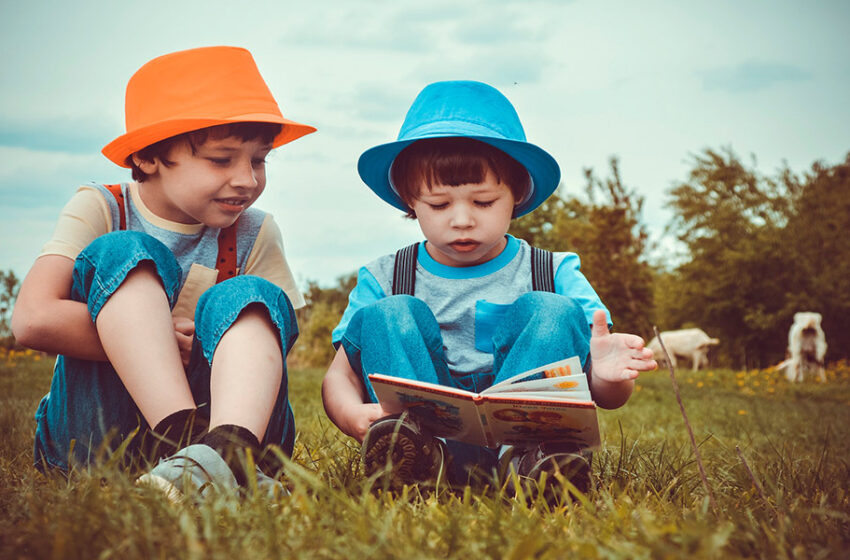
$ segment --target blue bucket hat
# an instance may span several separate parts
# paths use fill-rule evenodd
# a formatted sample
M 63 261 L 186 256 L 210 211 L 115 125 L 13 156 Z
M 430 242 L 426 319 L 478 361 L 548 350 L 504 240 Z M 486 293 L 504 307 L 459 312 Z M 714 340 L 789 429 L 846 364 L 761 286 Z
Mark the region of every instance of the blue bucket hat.
M 376 146 L 363 153 L 358 162 L 358 171 L 362 179 L 382 200 L 403 211 L 409 210 L 391 184 L 390 171 L 393 161 L 403 149 L 417 140 L 446 137 L 466 137 L 484 142 L 506 153 L 524 166 L 531 177 L 531 192 L 516 208 L 514 215 L 518 217 L 531 212 L 550 196 L 559 185 L 560 169 L 554 158 L 544 150 L 528 142 L 516 111 L 508 99 L 492 86 L 476 81 L 443 81 L 427 85 L 415 99 L 404 120 L 397 141 Z

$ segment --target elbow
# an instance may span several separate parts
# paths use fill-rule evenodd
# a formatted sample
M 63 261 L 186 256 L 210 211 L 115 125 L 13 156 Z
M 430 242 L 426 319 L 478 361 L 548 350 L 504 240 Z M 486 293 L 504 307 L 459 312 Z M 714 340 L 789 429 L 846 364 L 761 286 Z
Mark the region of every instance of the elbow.
M 16 306 L 13 312 L 11 320 L 11 331 L 17 344 L 37 350 L 41 350 L 42 341 L 49 337 L 48 326 L 48 322 L 40 319 L 37 313 L 29 312 Z

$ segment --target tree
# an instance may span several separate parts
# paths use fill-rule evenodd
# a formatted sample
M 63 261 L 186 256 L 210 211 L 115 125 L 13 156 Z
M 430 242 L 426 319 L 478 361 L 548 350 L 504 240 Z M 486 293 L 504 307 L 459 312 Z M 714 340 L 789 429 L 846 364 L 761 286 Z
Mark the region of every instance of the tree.
M 727 364 L 762 368 L 784 358 L 788 329 L 795 311 L 821 311 L 825 324 L 844 334 L 848 295 L 847 267 L 843 264 L 850 256 L 850 247 L 841 234 L 850 226 L 848 163 L 832 168 L 815 163 L 811 174 L 799 180 L 786 168 L 775 178 L 762 176 L 744 165 L 732 149 L 708 150 L 694 157 L 694 165 L 687 179 L 672 189 L 670 205 L 676 213 L 669 227 L 688 248 L 690 258 L 669 275 L 658 282 L 665 287 L 665 295 L 659 299 L 658 311 L 665 328 L 696 325 L 722 340 L 718 352 Z
M 8 272 L 0 271 L 0 344 L 8 348 L 13 348 L 15 343 L 11 331 L 11 316 L 12 312 L 19 288 L 19 281 L 14 272 L 10 269 Z
M 793 177 L 785 178 L 799 194 L 795 199 L 795 209 L 782 236 L 781 247 L 786 256 L 789 280 L 788 296 L 785 305 L 788 322 L 795 311 L 817 311 L 823 314 L 823 326 L 829 345 L 827 360 L 847 357 L 850 350 L 850 234 L 850 152 L 843 162 L 831 167 L 819 162 L 813 164 L 810 172 L 801 181 Z
M 643 198 L 624 186 L 620 176 L 617 157 L 610 159 L 611 176 L 603 180 L 598 179 L 590 168 L 585 170 L 587 195 L 590 202 L 583 202 L 575 197 L 564 198 L 557 194 L 552 195 L 540 208 L 513 222 L 510 232 L 536 246 L 555 251 L 569 250 L 578 253 L 581 259 L 583 272 L 611 312 L 616 328 L 621 331 L 637 333 L 647 337 L 651 330 L 651 311 L 653 306 L 652 279 L 650 267 L 646 262 L 647 234 L 641 220 Z
M 331 335 L 348 303 L 348 295 L 356 284 L 356 273 L 338 279 L 336 287 L 322 288 L 311 281 L 305 294 L 306 306 L 297 312 L 300 335 L 289 357 L 294 367 L 327 367 L 333 358 L 335 351 L 331 343 Z

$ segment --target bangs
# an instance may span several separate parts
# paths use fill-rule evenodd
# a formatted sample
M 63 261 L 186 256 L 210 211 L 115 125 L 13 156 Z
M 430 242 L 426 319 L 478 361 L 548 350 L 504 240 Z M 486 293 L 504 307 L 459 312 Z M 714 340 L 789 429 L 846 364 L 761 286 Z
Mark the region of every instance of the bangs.
M 421 195 L 421 187 L 431 190 L 435 185 L 457 186 L 467 184 L 477 184 L 485 181 L 488 171 L 492 173 L 498 182 L 507 185 L 516 200 L 524 199 L 530 187 L 530 177 L 525 167 L 504 152 L 488 144 L 474 139 L 457 137 L 418 140 L 401 151 L 392 164 L 390 176 L 393 185 L 401 198 L 408 206 Z

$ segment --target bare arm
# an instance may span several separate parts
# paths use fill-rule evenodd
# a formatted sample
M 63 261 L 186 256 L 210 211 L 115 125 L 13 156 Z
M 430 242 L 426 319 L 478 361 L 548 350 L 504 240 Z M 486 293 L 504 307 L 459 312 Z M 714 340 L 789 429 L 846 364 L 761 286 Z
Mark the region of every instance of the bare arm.
M 377 403 L 365 403 L 366 397 L 365 388 L 356 373 L 351 367 L 344 350 L 340 347 L 323 380 L 322 391 L 323 401 L 326 413 L 333 423 L 344 433 L 362 442 L 371 423 L 380 418 L 389 414 Z
M 66 257 L 58 255 L 46 255 L 37 259 L 21 285 L 12 317 L 12 331 L 17 341 L 24 346 L 46 352 L 65 355 L 88 360 L 105 361 L 106 357 L 85 303 L 76 302 L 70 299 L 74 261 Z

